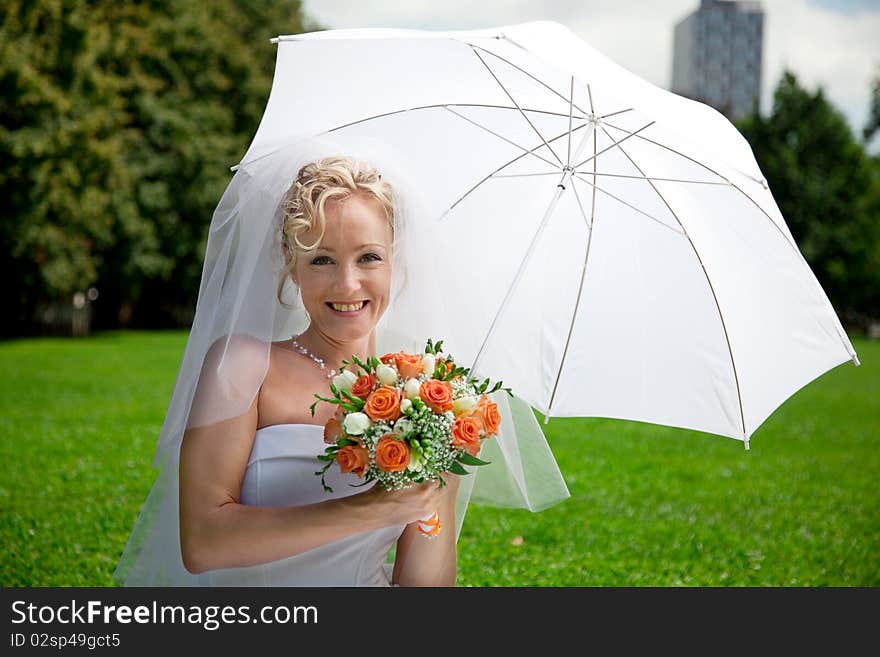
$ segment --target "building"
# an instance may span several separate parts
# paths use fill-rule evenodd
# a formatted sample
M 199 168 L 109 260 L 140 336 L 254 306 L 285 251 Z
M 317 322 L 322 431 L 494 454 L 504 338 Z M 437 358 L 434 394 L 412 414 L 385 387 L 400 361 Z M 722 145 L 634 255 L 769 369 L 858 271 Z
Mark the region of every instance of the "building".
M 676 24 L 674 32 L 673 70 L 671 87 L 673 92 L 713 106 L 734 121 L 757 110 L 760 102 L 764 13 L 759 2 L 736 0 L 702 0 L 699 8 Z

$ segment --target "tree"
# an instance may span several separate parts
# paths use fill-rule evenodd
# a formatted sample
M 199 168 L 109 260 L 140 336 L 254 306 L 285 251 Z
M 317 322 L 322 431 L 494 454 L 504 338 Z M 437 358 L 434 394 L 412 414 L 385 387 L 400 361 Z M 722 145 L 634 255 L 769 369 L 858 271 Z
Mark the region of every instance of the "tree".
M 208 223 L 230 175 L 229 166 L 243 155 L 260 120 L 271 85 L 275 54 L 270 36 L 320 29 L 305 22 L 298 0 L 214 0 L 209 3 L 175 0 L 99 3 L 82 0 L 6 0 L 0 23 L 0 98 L 0 242 L 5 256 L 0 271 L 14 295 L 15 323 L 4 323 L 4 333 L 31 330 L 40 305 L 59 301 L 68 303 L 73 292 L 95 286 L 100 294 L 98 326 L 115 326 L 118 322 L 149 326 L 174 324 L 175 308 L 193 308 L 198 287 Z
M 875 74 L 872 81 L 871 96 L 868 120 L 863 130 L 863 139 L 866 144 L 870 142 L 875 133 L 880 129 L 880 64 L 875 69 Z
M 765 118 L 756 113 L 737 125 L 749 142 L 795 240 L 840 315 L 863 322 L 868 317 L 879 317 L 880 269 L 877 265 L 880 246 L 880 203 L 877 196 L 878 174 L 876 167 L 850 129 L 843 115 L 828 102 L 822 89 L 810 92 L 800 86 L 794 74 L 786 71 L 775 88 L 772 113 Z

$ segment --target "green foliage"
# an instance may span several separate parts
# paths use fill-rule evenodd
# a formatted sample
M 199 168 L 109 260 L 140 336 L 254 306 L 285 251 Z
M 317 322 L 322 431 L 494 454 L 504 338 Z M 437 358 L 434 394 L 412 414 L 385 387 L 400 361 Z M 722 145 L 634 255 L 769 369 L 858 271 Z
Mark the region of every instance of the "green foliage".
M 863 138 L 865 143 L 869 142 L 880 128 L 880 63 L 875 68 L 875 73 L 872 81 L 870 105 L 868 119 L 863 129 Z
M 742 121 L 738 126 L 751 145 L 772 192 L 799 248 L 815 273 L 838 313 L 849 317 L 860 316 L 880 317 L 880 187 L 880 167 L 867 156 L 863 146 L 854 136 L 842 114 L 831 105 L 821 89 L 811 93 L 800 86 L 794 74 L 786 71 L 775 90 L 772 113 L 766 118 L 756 114 Z
M 38 303 L 58 300 L 69 301 L 71 293 L 95 285 L 100 291 L 99 323 L 116 325 L 118 318 L 158 322 L 171 307 L 192 308 L 198 288 L 207 229 L 214 209 L 230 177 L 229 166 L 241 158 L 257 127 L 271 86 L 276 46 L 268 41 L 273 36 L 318 28 L 304 25 L 299 1 L 249 0 L 122 2 L 93 3 L 82 0 L 7 0 L 0 19 L 0 193 L 5 208 L 0 219 L 3 278 L 15 293 L 16 331 L 26 330 Z

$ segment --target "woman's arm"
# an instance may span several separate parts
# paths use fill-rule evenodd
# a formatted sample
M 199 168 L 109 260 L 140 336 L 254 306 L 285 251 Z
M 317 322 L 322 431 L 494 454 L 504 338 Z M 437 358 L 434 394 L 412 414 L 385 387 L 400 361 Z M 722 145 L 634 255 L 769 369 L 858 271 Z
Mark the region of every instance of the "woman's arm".
M 240 504 L 240 489 L 253 443 L 257 422 L 257 399 L 245 414 L 216 424 L 186 430 L 181 447 L 179 496 L 181 552 L 184 565 L 189 572 L 198 573 L 218 568 L 255 565 L 291 556 L 359 532 L 410 522 L 429 513 L 438 504 L 440 493 L 432 483 L 390 492 L 376 485 L 363 493 L 306 505 L 287 507 L 261 507 Z
M 430 538 L 423 536 L 418 530 L 418 522 L 409 524 L 398 540 L 392 579 L 393 583 L 403 586 L 455 586 L 457 570 L 455 505 L 460 476 L 447 473 L 444 477 L 448 484 L 441 489 L 439 503 L 436 508 L 440 517 L 442 529 L 438 535 Z

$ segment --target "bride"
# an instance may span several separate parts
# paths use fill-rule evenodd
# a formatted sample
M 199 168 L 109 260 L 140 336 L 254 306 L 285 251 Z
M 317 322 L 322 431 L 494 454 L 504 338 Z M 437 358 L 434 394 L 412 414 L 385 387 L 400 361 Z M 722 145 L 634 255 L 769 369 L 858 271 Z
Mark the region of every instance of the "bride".
M 216 425 L 191 428 L 184 435 L 180 458 L 180 522 L 184 566 L 192 572 L 259 564 L 298 555 L 272 571 L 277 585 L 310 584 L 316 575 L 338 585 L 387 584 L 381 566 L 393 540 L 399 541 L 392 582 L 403 585 L 453 585 L 455 581 L 455 534 L 442 531 L 437 540 L 418 540 L 416 521 L 436 509 L 448 519 L 453 519 L 457 477 L 449 475 L 443 490 L 433 481 L 390 493 L 375 485 L 368 490 L 330 484 L 339 495 L 329 500 L 314 472 L 324 446 L 322 428 L 337 408 L 327 403 L 318 406 L 314 420 L 307 411 L 315 393 L 326 395 L 328 380 L 353 353 L 363 360 L 375 353 L 374 327 L 389 304 L 393 232 L 390 188 L 374 171 L 341 157 L 324 159 L 302 170 L 285 209 L 283 241 L 293 278 L 311 321 L 301 336 L 272 344 L 266 377 L 246 413 Z M 248 342 L 243 340 L 236 358 L 259 363 L 259 344 L 250 355 Z M 345 483 L 358 484 L 357 477 L 349 474 Z M 213 581 L 226 583 L 229 577 L 216 575 Z
M 428 337 L 447 337 L 455 280 L 451 272 L 442 277 L 430 260 L 439 243 L 428 227 L 412 228 L 416 195 L 401 169 L 388 181 L 391 159 L 381 169 L 351 155 L 327 154 L 330 143 L 311 138 L 257 160 L 238 171 L 221 199 L 211 224 L 196 314 L 154 461 L 160 471 L 113 576 L 124 585 L 225 586 L 453 586 L 456 580 L 456 544 L 467 505 L 472 497 L 491 504 L 541 509 L 569 495 L 531 410 L 520 401 L 494 396 L 504 419 L 485 475 L 446 475 L 447 487 L 430 482 L 395 491 L 368 484 L 334 464 L 325 476 L 334 493 L 325 492 L 317 473 L 325 446 L 323 429 L 336 407 L 320 401 L 310 413 L 315 393 L 325 395 L 343 360 L 405 350 L 420 353 Z M 444 530 L 430 540 L 418 532 L 418 519 L 438 510 Z M 372 163 L 380 159 L 374 145 Z M 394 549 L 393 566 L 386 561 Z

